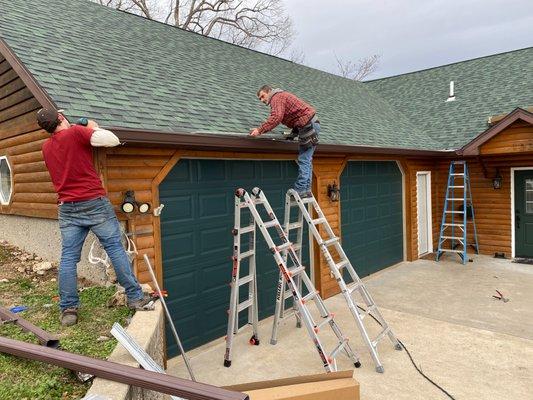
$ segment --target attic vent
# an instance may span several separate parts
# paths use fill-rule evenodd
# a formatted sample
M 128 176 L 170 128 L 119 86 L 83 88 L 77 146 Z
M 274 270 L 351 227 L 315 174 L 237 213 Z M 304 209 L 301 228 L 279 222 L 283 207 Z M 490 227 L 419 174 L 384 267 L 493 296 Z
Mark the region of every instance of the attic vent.
M 456 99 L 454 91 L 454 81 L 450 81 L 449 90 L 449 95 L 446 101 L 446 102 L 455 101 Z

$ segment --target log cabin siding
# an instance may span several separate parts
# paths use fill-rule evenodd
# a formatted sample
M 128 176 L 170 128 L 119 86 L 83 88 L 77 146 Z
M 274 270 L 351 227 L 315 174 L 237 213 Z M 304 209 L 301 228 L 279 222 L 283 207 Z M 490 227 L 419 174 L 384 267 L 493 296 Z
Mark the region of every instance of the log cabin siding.
M 533 127 L 525 122 L 521 121 L 517 121 L 494 137 L 482 145 L 480 147 L 480 155 L 501 154 L 513 154 L 533 151 Z
M 0 156 L 6 156 L 11 167 L 13 182 L 11 201 L 9 205 L 0 205 L 0 214 L 13 214 L 47 218 L 57 218 L 56 195 L 49 175 L 43 160 L 41 150 L 42 143 L 50 136 L 38 127 L 35 117 L 35 113 L 41 106 L 8 62 L 0 55 Z

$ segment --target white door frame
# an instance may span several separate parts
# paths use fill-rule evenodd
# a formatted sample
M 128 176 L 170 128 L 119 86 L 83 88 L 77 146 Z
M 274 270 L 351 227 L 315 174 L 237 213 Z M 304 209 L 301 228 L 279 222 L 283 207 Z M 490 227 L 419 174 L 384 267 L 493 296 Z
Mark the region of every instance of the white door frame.
M 515 185 L 514 172 L 518 170 L 533 170 L 533 167 L 515 167 L 510 169 L 511 185 L 510 193 L 511 211 L 511 240 L 512 238 L 511 246 L 512 252 L 511 257 L 514 258 L 515 256 L 515 220 L 514 216 L 515 212 L 515 205 L 514 201 Z
M 427 203 L 426 215 L 428 238 L 428 252 L 424 253 L 420 253 L 420 247 L 418 250 L 418 256 L 431 253 L 433 252 L 433 246 L 432 223 L 432 213 L 431 190 L 431 171 L 417 171 L 416 175 L 417 177 L 416 183 L 417 201 L 417 239 L 419 239 L 420 233 L 418 229 L 420 222 L 420 213 L 418 201 L 418 193 L 419 189 L 418 182 L 418 176 L 424 175 L 427 177 L 426 182 L 426 205 Z

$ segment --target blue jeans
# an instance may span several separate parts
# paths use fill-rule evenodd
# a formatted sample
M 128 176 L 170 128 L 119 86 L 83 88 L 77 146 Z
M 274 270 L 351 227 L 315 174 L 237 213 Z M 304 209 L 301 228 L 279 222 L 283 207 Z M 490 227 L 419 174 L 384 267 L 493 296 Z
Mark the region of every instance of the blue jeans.
M 316 146 L 312 146 L 306 150 L 300 145 L 299 150 L 298 161 L 297 161 L 299 169 L 297 178 L 294 184 L 294 188 L 298 193 L 311 192 L 312 170 L 313 166 L 312 161 L 313 156 Z M 320 132 L 320 124 L 316 122 L 313 122 L 313 127 L 317 134 L 317 136 Z
M 77 264 L 80 260 L 83 244 L 90 230 L 96 235 L 111 260 L 115 270 L 118 281 L 124 288 L 129 302 L 134 301 L 143 297 L 142 289 L 132 272 L 130 261 L 121 242 L 121 233 L 119 224 L 112 206 L 107 197 L 101 197 L 93 200 L 64 203 L 59 206 L 59 224 L 62 240 L 62 251 L 59 272 L 59 279 L 60 309 L 75 308 L 79 307 L 79 298 L 77 288 Z

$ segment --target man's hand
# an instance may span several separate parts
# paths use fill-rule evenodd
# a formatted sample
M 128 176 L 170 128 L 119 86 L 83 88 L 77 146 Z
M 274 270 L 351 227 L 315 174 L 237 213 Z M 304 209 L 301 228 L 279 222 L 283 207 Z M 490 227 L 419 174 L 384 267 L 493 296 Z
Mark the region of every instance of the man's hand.
M 89 120 L 87 126 L 87 127 L 92 129 L 94 130 L 99 128 L 98 124 L 93 120 Z
M 259 136 L 260 134 L 259 130 L 257 129 L 259 128 L 254 128 L 254 129 L 250 131 L 249 135 L 252 136 Z

